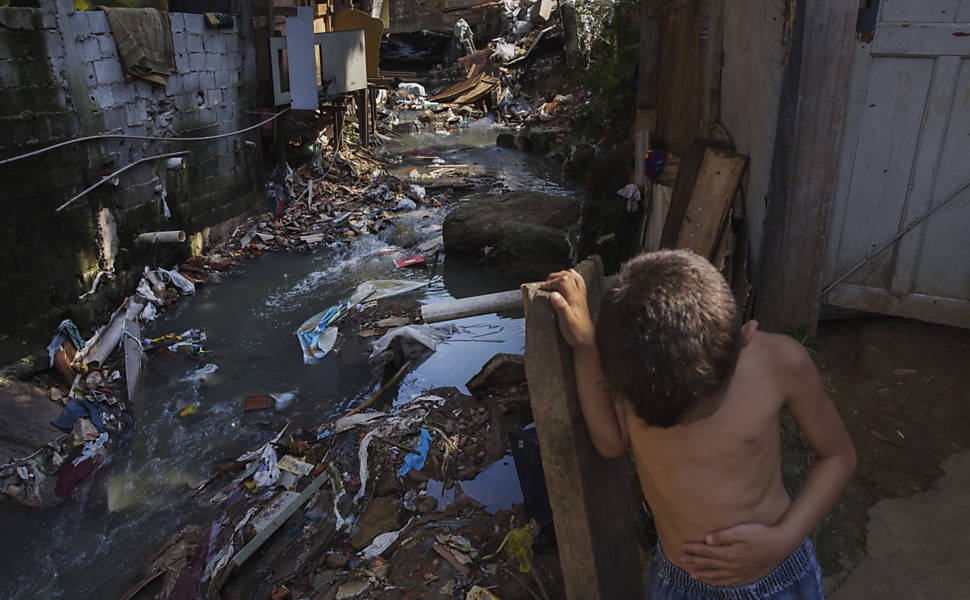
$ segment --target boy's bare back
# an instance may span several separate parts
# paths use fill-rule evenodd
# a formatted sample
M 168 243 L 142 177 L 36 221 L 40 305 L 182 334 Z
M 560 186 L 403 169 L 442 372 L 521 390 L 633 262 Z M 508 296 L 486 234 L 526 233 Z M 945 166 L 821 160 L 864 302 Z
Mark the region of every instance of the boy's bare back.
M 621 403 L 644 494 L 654 514 L 657 531 L 668 559 L 688 571 L 692 567 L 681 560 L 680 546 L 686 542 L 703 542 L 708 533 L 745 523 L 776 525 L 792 502 L 781 480 L 779 417 L 792 383 L 784 375 L 790 368 L 785 361 L 797 360 L 798 349 L 790 347 L 795 342 L 788 337 L 753 331 L 751 327 L 746 334 L 735 372 L 723 396 L 710 415 L 691 422 L 666 429 L 647 426 L 626 403 Z

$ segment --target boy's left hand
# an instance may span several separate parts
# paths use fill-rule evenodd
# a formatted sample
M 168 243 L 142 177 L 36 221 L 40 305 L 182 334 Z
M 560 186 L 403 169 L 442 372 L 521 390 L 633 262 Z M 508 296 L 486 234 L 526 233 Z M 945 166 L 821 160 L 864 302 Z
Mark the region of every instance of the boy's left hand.
M 763 576 L 780 563 L 794 550 L 777 528 L 756 524 L 743 524 L 708 534 L 704 542 L 688 542 L 681 545 L 681 560 L 692 577 L 708 584 L 720 586 L 735 586 L 750 583 Z

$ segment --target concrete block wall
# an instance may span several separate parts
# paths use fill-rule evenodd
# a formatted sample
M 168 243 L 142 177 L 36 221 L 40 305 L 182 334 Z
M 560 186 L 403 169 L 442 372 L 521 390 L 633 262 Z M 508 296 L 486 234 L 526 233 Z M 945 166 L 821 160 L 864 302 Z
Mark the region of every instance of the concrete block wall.
M 61 319 L 71 317 L 83 328 L 92 327 L 132 289 L 144 265 L 167 264 L 196 252 L 262 201 L 263 168 L 259 131 L 200 142 L 172 142 L 108 138 L 78 143 L 0 166 L 0 200 L 5 218 L 0 221 L 0 233 L 9 249 L 0 255 L 0 276 L 8 285 L 8 293 L 0 295 L 0 365 L 36 350 Z M 75 11 L 70 0 L 42 0 L 39 8 L 0 7 L 0 160 L 73 138 L 103 134 L 164 137 L 201 137 L 233 132 L 251 125 L 259 118 L 255 104 L 256 86 L 250 10 L 229 29 L 205 28 L 202 14 L 170 13 L 176 68 L 164 86 L 138 79 L 126 79 L 105 14 L 101 11 Z M 142 158 L 188 149 L 184 170 L 168 170 L 164 160 L 149 161 L 131 168 L 58 213 L 55 207 L 107 175 Z M 133 243 L 138 232 L 184 228 L 193 242 L 182 247 L 146 248 Z M 78 301 L 100 270 L 114 270 L 116 277 L 91 297 Z M 116 225 L 116 232 L 98 228 L 98 215 L 107 211 Z M 172 216 L 164 217 L 166 203 Z

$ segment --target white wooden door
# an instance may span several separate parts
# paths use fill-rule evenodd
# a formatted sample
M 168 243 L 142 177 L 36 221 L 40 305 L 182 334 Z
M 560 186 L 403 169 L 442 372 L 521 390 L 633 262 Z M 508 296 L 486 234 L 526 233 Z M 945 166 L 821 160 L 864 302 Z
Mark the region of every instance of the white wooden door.
M 953 198 L 835 286 L 821 300 L 832 305 L 961 326 L 970 328 L 970 187 L 964 187 L 970 180 L 970 0 L 881 0 L 871 41 L 856 40 L 827 253 L 822 279 L 823 290 L 947 197 Z

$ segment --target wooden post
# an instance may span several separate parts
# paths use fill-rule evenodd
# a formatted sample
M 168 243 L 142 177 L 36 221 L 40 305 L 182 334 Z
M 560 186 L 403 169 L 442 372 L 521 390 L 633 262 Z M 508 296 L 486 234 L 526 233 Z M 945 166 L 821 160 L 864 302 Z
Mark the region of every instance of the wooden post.
M 357 110 L 359 139 L 361 145 L 365 148 L 369 148 L 370 134 L 370 127 L 369 123 L 370 109 L 368 99 L 368 89 L 366 87 L 356 92 L 356 106 Z
M 814 334 L 820 310 L 820 284 L 838 169 L 839 152 L 858 4 L 849 0 L 826 0 L 812 3 L 798 3 L 789 62 L 784 77 L 763 242 L 756 280 L 755 315 L 766 329 L 805 328 Z
M 575 380 L 572 349 L 561 336 L 554 311 L 547 293 L 539 289 L 539 284 L 524 284 L 522 290 L 526 313 L 526 373 L 553 516 L 567 598 L 571 600 L 622 599 L 642 597 L 639 551 L 633 514 L 628 465 L 624 457 L 604 459 L 592 445 L 581 410 Z M 595 316 L 602 292 L 603 268 L 598 256 L 585 261 L 576 267 L 587 283 L 590 310 Z

